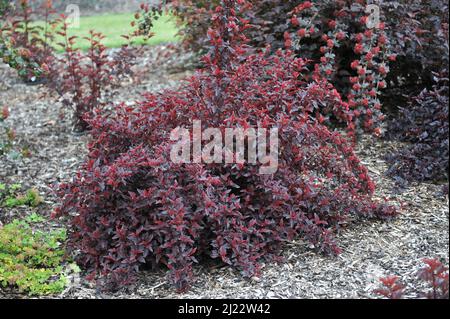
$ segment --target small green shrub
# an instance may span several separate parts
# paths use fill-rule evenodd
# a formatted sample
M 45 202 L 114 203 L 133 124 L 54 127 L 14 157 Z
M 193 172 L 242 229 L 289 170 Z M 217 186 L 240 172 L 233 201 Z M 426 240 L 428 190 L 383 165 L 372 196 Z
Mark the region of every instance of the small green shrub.
M 6 207 L 11 208 L 22 206 L 37 207 L 43 200 L 36 189 L 28 189 L 25 193 L 21 193 L 20 191 L 22 187 L 20 184 L 15 184 L 8 186 L 5 184 L 0 184 L 0 207 L 2 206 Z
M 16 220 L 0 228 L 0 286 L 6 287 L 10 286 L 19 288 L 20 291 L 33 295 L 46 295 L 60 293 L 66 285 L 67 281 L 62 264 L 64 255 L 64 251 L 62 244 L 66 239 L 66 234 L 65 230 L 58 230 L 49 232 L 39 231 L 34 231 L 31 226 L 31 223 L 42 220 L 39 215 L 35 214 L 23 221 Z
M 4 15 L 10 8 L 11 7 L 11 3 L 10 2 L 12 1 L 6 0 L 0 0 L 0 17 Z
M 24 194 L 26 195 L 20 195 L 15 198 L 8 198 L 5 203 L 6 206 L 12 208 L 10 207 L 25 206 L 35 207 L 38 206 L 42 201 L 42 199 L 39 194 L 35 189 L 30 189 Z

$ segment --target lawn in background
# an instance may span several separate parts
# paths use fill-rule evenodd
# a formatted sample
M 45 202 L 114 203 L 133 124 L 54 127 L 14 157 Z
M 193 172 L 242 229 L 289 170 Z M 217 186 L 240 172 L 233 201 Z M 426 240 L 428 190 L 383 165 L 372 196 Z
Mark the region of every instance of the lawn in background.
M 89 31 L 94 30 L 103 34 L 107 37 L 101 42 L 106 46 L 112 48 L 119 47 L 127 42 L 121 35 L 127 34 L 133 29 L 130 24 L 133 20 L 134 13 L 128 13 L 124 14 L 112 14 L 83 17 L 80 18 L 80 28 L 69 28 L 69 35 L 79 37 L 76 47 L 85 50 L 89 47 L 88 41 L 81 38 L 89 36 Z M 169 15 L 164 15 L 154 22 L 154 28 L 151 30 L 156 34 L 148 42 L 149 45 L 153 45 L 161 43 L 172 42 L 178 41 L 180 39 L 176 36 L 177 30 L 174 22 Z M 59 38 L 54 42 L 62 42 Z

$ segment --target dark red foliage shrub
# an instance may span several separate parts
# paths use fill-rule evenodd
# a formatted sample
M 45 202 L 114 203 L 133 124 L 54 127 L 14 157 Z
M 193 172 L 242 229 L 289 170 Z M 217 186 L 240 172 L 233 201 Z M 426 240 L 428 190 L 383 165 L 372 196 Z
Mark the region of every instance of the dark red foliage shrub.
M 312 1 L 254 0 L 246 15 L 253 27 L 246 32 L 253 46 L 264 47 L 269 42 L 275 51 L 287 44 L 296 47 L 301 57 L 313 59 L 315 66 L 310 72 L 319 71 L 333 83 L 350 104 L 350 127 L 380 133 L 379 126 L 384 117 L 380 110 L 391 113 L 396 113 L 399 107 L 406 105 L 411 97 L 417 95 L 425 88 L 431 89 L 433 85 L 432 74 L 448 67 L 448 1 L 440 0 L 429 1 L 417 0 L 383 1 L 377 4 L 382 24 L 370 30 L 366 26 L 367 17 L 375 17 L 366 7 L 373 2 L 364 0 L 353 1 L 347 0 L 318 0 Z M 207 43 L 207 31 L 212 10 L 217 6 L 217 1 L 174 0 L 169 2 L 181 27 L 185 45 L 194 50 L 201 51 Z M 388 47 L 393 54 L 389 54 Z
M 62 102 L 64 106 L 69 107 L 73 109 L 73 122 L 76 131 L 83 131 L 87 129 L 88 125 L 85 119 L 94 109 L 100 107 L 102 95 L 106 90 L 111 88 L 114 82 L 112 71 L 114 63 L 106 54 L 106 48 L 100 43 L 105 36 L 90 30 L 89 41 L 90 45 L 87 55 L 74 47 L 77 38 L 68 36 L 68 26 L 66 22 L 62 22 L 62 29 L 58 32 L 63 38 L 63 42 L 59 44 L 64 51 L 63 55 L 54 57 L 54 60 L 43 66 L 49 81 L 48 86 L 62 97 Z
M 68 27 L 65 16 L 54 18 L 55 14 L 51 1 L 44 1 L 41 8 L 33 10 L 28 0 L 19 0 L 17 8 L 8 11 L 5 22 L 1 26 L 2 41 L 0 43 L 0 57 L 12 67 L 17 69 L 20 76 L 27 80 L 36 81 L 39 76 L 51 91 L 58 94 L 61 98 L 63 105 L 73 110 L 74 127 L 78 131 L 83 131 L 89 128 L 85 118 L 90 116 L 94 109 L 103 107 L 105 96 L 114 94 L 115 90 L 124 79 L 133 75 L 133 67 L 140 50 L 132 47 L 137 37 L 143 37 L 147 39 L 152 35 L 150 31 L 153 25 L 153 20 L 161 13 L 161 9 L 147 5 L 142 5 L 139 11 L 135 15 L 135 21 L 131 23 L 134 29 L 130 34 L 122 35 L 128 42 L 121 49 L 113 54 L 109 54 L 102 42 L 105 36 L 92 30 L 87 38 L 90 45 L 87 53 L 75 48 L 78 38 L 68 36 Z M 55 45 L 65 52 L 57 55 L 54 50 Z M 55 43 L 56 34 L 62 37 L 62 42 Z M 43 27 L 34 23 L 39 19 L 43 21 Z
M 384 100 L 386 107 L 393 106 L 390 110 L 400 112 L 389 122 L 388 136 L 411 144 L 388 156 L 390 167 L 387 173 L 395 179 L 401 186 L 413 181 L 442 181 L 448 183 L 443 188 L 443 193 L 448 192 L 449 145 L 448 138 L 449 131 L 448 124 L 448 70 L 449 66 L 448 27 L 448 5 L 446 1 L 439 0 L 428 2 L 416 0 L 406 0 L 399 3 L 395 2 L 386 6 L 385 10 L 389 20 L 398 21 L 404 31 L 390 33 L 392 40 L 393 49 L 399 54 L 396 63 L 392 63 L 391 72 L 387 79 L 390 84 L 390 89 L 385 92 Z
M 427 285 L 425 292 L 417 287 L 415 291 L 417 298 L 438 299 L 449 299 L 449 275 L 448 270 L 438 259 L 424 259 L 423 261 L 425 265 L 422 269 L 420 269 L 417 275 L 417 285 L 423 282 Z M 399 278 L 396 276 L 392 276 L 380 279 L 383 286 L 375 291 L 375 293 L 389 299 L 402 299 L 405 294 L 405 286 L 399 282 Z
M 434 83 L 433 74 L 448 68 L 448 3 L 444 0 L 425 1 L 421 0 L 402 0 L 398 1 L 386 1 L 376 4 L 379 8 L 382 30 L 374 28 L 375 34 L 370 36 L 386 38 L 391 53 L 379 61 L 386 64 L 383 70 L 378 69 L 380 75 L 386 76 L 387 89 L 383 91 L 382 99 L 385 111 L 395 111 L 398 107 L 406 104 L 409 97 L 418 95 L 424 88 L 431 89 Z M 364 0 L 352 1 L 290 1 L 275 5 L 286 15 L 289 11 L 288 5 L 299 4 L 304 8 L 303 12 L 313 11 L 308 17 L 315 21 L 314 33 L 310 36 L 309 25 L 299 32 L 302 37 L 306 36 L 308 41 L 303 42 L 303 51 L 317 50 L 316 46 L 322 46 L 316 41 L 310 41 L 310 38 L 319 40 L 322 35 L 319 30 L 336 30 L 335 35 L 328 35 L 334 42 L 336 36 L 342 38 L 340 48 L 334 48 L 336 59 L 332 56 L 326 59 L 337 62 L 330 72 L 345 74 L 350 70 L 338 61 L 357 57 L 359 48 L 364 50 L 370 42 L 375 43 L 371 37 L 365 37 L 364 23 L 359 25 L 356 21 L 366 13 L 366 9 L 372 2 Z M 282 20 L 268 19 L 266 31 L 268 36 L 273 35 L 278 47 L 282 42 L 282 30 L 287 31 L 289 26 Z M 353 52 L 349 49 L 348 40 L 355 40 L 360 43 L 362 47 L 355 46 Z M 304 18 L 301 14 L 298 18 L 290 21 L 297 25 L 304 23 Z M 342 81 L 335 81 L 338 89 L 342 90 Z M 258 12 L 257 16 L 264 16 L 265 12 Z
M 43 66 L 49 81 L 48 86 L 62 97 L 63 104 L 73 109 L 74 126 L 77 131 L 84 131 L 89 128 L 86 118 L 90 117 L 95 109 L 103 107 L 105 103 L 105 94 L 113 95 L 116 89 L 124 79 L 133 75 L 133 70 L 139 50 L 132 47 L 137 36 L 142 36 L 146 39 L 152 36 L 149 29 L 153 26 L 151 18 L 159 14 L 154 10 L 150 10 L 148 5 L 141 5 L 141 11 L 135 14 L 136 21 L 131 22 L 133 27 L 140 21 L 142 14 L 147 25 L 134 30 L 130 34 L 122 36 L 127 40 L 127 44 L 114 54 L 109 54 L 102 42 L 104 35 L 92 30 L 86 39 L 90 44 L 87 54 L 75 48 L 77 37 L 69 37 L 68 32 L 68 27 L 64 17 L 59 21 L 63 28 L 57 33 L 65 39 L 59 45 L 65 53 L 61 57 L 54 56 L 51 62 Z
M 382 12 L 387 22 L 387 29 L 392 49 L 397 55 L 397 60 L 391 64 L 390 72 L 387 79 L 389 89 L 384 91 L 383 100 L 386 111 L 396 112 L 398 108 L 407 105 L 411 97 L 417 96 L 424 88 L 431 89 L 434 85 L 433 75 L 449 68 L 448 31 L 449 14 L 448 1 L 442 0 L 425 1 L 421 0 L 402 0 L 400 1 L 385 1 L 382 7 Z
M 89 41 L 90 46 L 86 54 L 75 47 L 77 37 L 69 37 L 68 32 L 68 26 L 66 22 L 62 22 L 62 27 L 58 34 L 62 36 L 64 41 L 59 44 L 64 52 L 62 55 L 54 56 L 51 61 L 43 65 L 48 81 L 47 85 L 53 91 L 57 93 L 61 96 L 63 105 L 73 110 L 73 120 L 75 131 L 85 131 L 88 127 L 86 120 L 92 113 L 94 109 L 102 107 L 103 103 L 102 97 L 118 85 L 118 83 L 127 72 L 125 69 L 123 73 L 117 72 L 117 69 L 122 66 L 122 60 L 111 58 L 106 51 L 106 47 L 101 43 L 104 38 L 102 34 L 91 31 L 89 37 L 85 38 Z M 129 63 L 132 64 L 132 58 Z
M 284 47 L 284 33 L 291 28 L 288 16 L 288 13 L 303 1 L 265 0 L 255 0 L 248 3 L 249 7 L 245 11 L 246 16 L 250 21 L 252 27 L 245 31 L 252 46 L 257 47 L 265 47 L 269 42 L 275 51 L 276 50 Z M 202 53 L 206 51 L 209 45 L 207 34 L 211 17 L 220 0 L 207 1 L 201 0 L 167 0 L 168 8 L 175 16 L 185 46 L 194 51 Z
M 298 33 L 306 40 L 300 48 L 300 55 L 305 56 L 302 51 L 317 51 L 316 46 L 321 46 L 320 51 L 333 54 L 322 57 L 316 54 L 312 55 L 317 62 L 320 58 L 322 72 L 328 72 L 333 74 L 332 82 L 340 92 L 350 93 L 349 100 L 351 106 L 353 97 L 359 105 L 366 104 L 368 98 L 370 107 L 369 116 L 359 117 L 359 113 L 366 113 L 365 108 L 358 107 L 355 118 L 362 121 L 361 128 L 367 128 L 373 119 L 376 123 L 383 119 L 383 115 L 379 112 L 381 106 L 385 112 L 394 113 L 409 102 L 411 98 L 418 95 L 424 88 L 430 89 L 434 86 L 433 74 L 448 69 L 448 2 L 443 0 L 428 1 L 412 0 L 388 1 L 377 3 L 381 21 L 379 28 L 364 30 L 366 19 L 363 15 L 374 16 L 367 13 L 367 6 L 373 2 L 363 0 L 349 1 L 302 1 L 302 12 L 311 12 L 305 17 L 317 22 L 311 35 L 308 22 Z M 363 77 L 357 80 L 352 70 L 348 68 L 348 59 L 361 60 L 353 63 L 361 65 L 363 70 L 357 70 L 358 75 L 366 69 L 365 63 L 373 64 L 369 68 L 369 78 L 372 74 L 376 79 L 373 85 Z M 304 16 L 300 16 L 290 22 L 300 26 L 305 23 Z M 322 35 L 321 30 L 333 31 L 322 38 L 323 45 L 311 39 L 319 39 Z M 341 43 L 328 48 L 328 40 L 336 41 Z M 376 114 L 372 119 L 371 111 Z M 370 88 L 375 85 L 375 92 Z M 364 23 L 358 25 L 358 20 Z M 380 104 L 379 97 L 384 102 Z
M 425 90 L 418 96 L 413 101 L 410 106 L 401 109 L 399 118 L 389 122 L 389 133 L 391 137 L 396 138 L 401 141 L 411 143 L 395 153 L 390 154 L 387 158 L 390 167 L 387 173 L 391 176 L 400 184 L 405 184 L 411 181 L 443 181 L 448 183 L 449 155 L 449 97 L 448 78 L 439 79 L 433 90 Z
M 397 276 L 390 276 L 385 278 L 380 278 L 380 280 L 382 284 L 382 288 L 377 289 L 376 288 L 375 293 L 389 299 L 401 299 L 404 294 L 404 290 L 405 286 L 400 283 L 399 282 L 399 277 Z
M 428 283 L 430 289 L 423 294 L 426 298 L 431 299 L 449 299 L 449 277 L 448 268 L 443 265 L 439 260 L 433 259 L 424 259 L 423 262 L 427 265 L 419 271 L 418 275 L 419 279 Z
M 179 29 L 179 35 L 182 37 L 184 46 L 188 49 L 201 54 L 207 52 L 208 44 L 207 32 L 210 25 L 210 21 L 213 11 L 219 4 L 221 0 L 214 0 L 210 1 L 204 0 L 170 0 L 165 2 L 169 5 L 169 9 L 176 19 L 177 26 Z
M 366 1 L 254 1 L 245 14 L 253 26 L 246 32 L 253 45 L 260 46 L 271 45 L 275 50 L 284 46 L 294 49 L 301 57 L 310 59 L 314 62 L 309 72 L 313 78 L 327 78 L 346 99 L 350 105 L 345 113 L 345 120 L 349 126 L 351 134 L 360 129 L 380 134 L 380 123 L 384 117 L 381 112 L 380 90 L 386 87 L 385 77 L 389 71 L 388 62 L 391 57 L 388 48 L 388 39 L 385 32 L 385 24 L 381 23 L 368 27 L 369 16 L 366 12 Z M 211 12 L 211 2 L 195 1 L 174 1 L 170 4 L 181 24 L 185 25 L 182 33 L 185 37 L 185 42 L 194 49 L 202 48 L 209 12 Z
M 131 33 L 121 36 L 127 40 L 127 44 L 113 54 L 109 54 L 102 42 L 105 36 L 92 30 L 86 39 L 90 44 L 87 52 L 83 52 L 75 47 L 79 38 L 68 35 L 68 26 L 63 16 L 58 22 L 62 29 L 58 33 L 64 40 L 58 44 L 65 53 L 61 55 L 48 55 L 46 63 L 41 64 L 48 81 L 47 86 L 61 97 L 63 104 L 73 110 L 73 120 L 75 131 L 85 131 L 89 126 L 86 118 L 90 117 L 95 109 L 104 107 L 106 96 L 113 95 L 124 79 L 133 76 L 133 68 L 140 50 L 132 47 L 137 37 L 142 36 L 146 39 L 152 36 L 150 29 L 153 25 L 152 18 L 159 14 L 156 10 L 150 10 L 149 5 L 141 5 L 142 14 L 138 11 L 135 16 L 136 21 L 132 22 L 132 26 L 136 27 L 136 22 L 141 22 L 139 28 L 135 28 Z M 142 23 L 141 19 L 142 15 L 144 19 Z M 142 25 L 145 21 L 146 25 Z
M 389 41 L 385 31 L 386 25 L 379 17 L 372 17 L 371 13 L 367 11 L 367 1 L 320 1 L 316 2 L 304 1 L 292 11 L 290 23 L 294 26 L 296 32 L 292 35 L 286 32 L 285 39 L 287 45 L 294 46 L 299 54 L 315 61 L 313 74 L 313 78 L 320 76 L 328 79 L 346 99 L 348 106 L 347 114 L 350 132 L 361 130 L 373 132 L 377 135 L 381 134 L 380 126 L 384 116 L 381 111 L 381 103 L 379 99 L 380 91 L 386 87 L 385 77 L 389 71 L 388 63 L 389 59 L 394 59 L 389 50 Z
M 249 54 L 244 33 L 249 22 L 239 17 L 240 9 L 246 5 L 245 1 L 224 0 L 215 11 L 209 31 L 210 51 L 203 59 L 204 66 L 178 90 L 146 95 L 146 100 L 135 107 L 121 106 L 112 115 L 99 115 L 89 121 L 93 137 L 87 162 L 71 183 L 60 185 L 58 192 L 63 204 L 54 213 L 70 217 L 71 230 L 69 247 L 77 253 L 77 261 L 94 277 L 101 276 L 118 285 L 132 282 L 142 265 L 167 266 L 171 283 L 181 290 L 186 289 L 192 281 L 192 266 L 203 258 L 215 258 L 238 269 L 247 277 L 260 274 L 260 261 L 278 259 L 284 243 L 298 237 L 313 245 L 320 253 L 337 254 L 340 250 L 333 235 L 352 218 L 389 218 L 396 214 L 395 208 L 371 199 L 375 186 L 355 154 L 349 140 L 324 126 L 320 114 L 323 108 L 341 110 L 341 102 L 322 79 L 312 82 L 306 81 L 303 76 L 307 65 L 305 60 L 295 57 L 292 51 L 278 51 L 274 56 L 267 53 Z M 194 120 L 200 120 L 203 128 L 239 128 L 259 127 L 279 129 L 279 165 L 276 174 L 259 175 L 260 164 L 176 164 L 171 161 L 170 154 L 174 142 L 170 139 L 172 129 L 191 128 Z

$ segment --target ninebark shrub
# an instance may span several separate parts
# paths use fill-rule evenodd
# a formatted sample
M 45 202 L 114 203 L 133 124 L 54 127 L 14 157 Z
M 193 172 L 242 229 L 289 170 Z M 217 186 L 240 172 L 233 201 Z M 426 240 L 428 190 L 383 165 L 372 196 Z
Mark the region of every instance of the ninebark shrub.
M 296 7 L 288 14 L 291 18 L 290 22 L 295 29 L 295 33 L 284 32 L 285 45 L 293 46 L 300 55 L 315 61 L 314 68 L 311 72 L 313 78 L 320 76 L 329 80 L 346 100 L 348 104 L 346 113 L 349 133 L 354 134 L 361 131 L 372 132 L 379 136 L 381 132 L 381 125 L 384 118 L 379 97 L 382 89 L 387 87 L 385 78 L 389 70 L 389 60 L 394 60 L 395 56 L 391 54 L 389 47 L 389 41 L 385 31 L 386 25 L 381 16 L 367 10 L 367 1 L 325 1 L 315 2 L 305 1 Z
M 369 21 L 375 19 L 366 10 L 367 1 L 273 1 L 261 0 L 252 2 L 244 16 L 249 19 L 252 25 L 246 32 L 253 46 L 263 47 L 269 42 L 274 50 L 288 46 L 300 56 L 313 62 L 309 70 L 309 76 L 328 79 L 348 103 L 345 121 L 348 125 L 350 134 L 363 131 L 373 132 L 377 135 L 381 134 L 380 127 L 384 117 L 381 111 L 380 93 L 387 85 L 384 79 L 389 71 L 389 61 L 395 59 L 394 55 L 390 54 L 388 38 L 385 31 L 386 25 L 383 21 L 379 22 Z M 195 50 L 200 50 L 204 45 L 209 16 L 214 4 L 210 2 L 173 0 L 170 7 L 175 13 L 181 26 L 185 44 Z
M 94 109 L 104 107 L 104 98 L 109 94 L 113 94 L 123 80 L 133 75 L 133 68 L 140 49 L 131 47 L 136 43 L 137 37 L 143 37 L 145 41 L 152 36 L 151 30 L 155 18 L 162 12 L 158 6 L 153 7 L 143 4 L 135 15 L 135 19 L 132 23 L 133 30 L 129 33 L 122 36 L 128 41 L 120 50 L 113 54 L 109 54 L 106 47 L 101 43 L 105 36 L 93 30 L 86 39 L 90 45 L 86 53 L 76 48 L 78 38 L 69 35 L 67 22 L 64 15 L 57 17 L 51 1 L 44 1 L 41 6 L 35 6 L 27 0 L 22 0 L 5 12 L 5 22 L 0 25 L 0 33 L 2 37 L 0 44 L 0 57 L 13 68 L 17 70 L 19 75 L 26 81 L 34 82 L 39 81 L 45 83 L 52 93 L 56 93 L 60 98 L 64 106 L 73 111 L 73 123 L 75 131 L 85 131 L 89 129 L 86 118 L 92 115 Z M 63 54 L 56 53 L 55 48 L 61 49 Z M 37 20 L 42 20 L 42 25 L 35 24 Z
M 435 73 L 442 77 L 446 76 L 442 71 L 448 70 L 449 64 L 448 41 L 449 37 L 448 33 L 449 13 L 448 1 L 442 0 L 428 1 L 416 0 L 386 1 L 382 7 L 382 13 L 386 16 L 388 36 L 391 42 L 391 48 L 397 55 L 396 61 L 390 64 L 390 71 L 387 78 L 388 89 L 384 91 L 382 100 L 386 110 L 394 114 L 410 102 L 424 89 L 431 90 L 435 84 Z
M 318 70 L 333 83 L 350 105 L 350 128 L 381 134 L 380 125 L 384 118 L 383 113 L 396 114 L 399 108 L 406 105 L 425 88 L 431 89 L 434 84 L 433 74 L 448 67 L 448 3 L 443 0 L 429 2 L 420 0 L 387 1 L 375 4 L 380 8 L 369 10 L 372 2 L 364 0 L 317 0 L 309 1 L 257 0 L 251 2 L 251 6 L 244 16 L 250 20 L 252 27 L 245 31 L 254 47 L 263 47 L 269 42 L 275 51 L 287 44 L 294 46 L 301 57 L 313 59 L 315 66 L 310 69 L 312 75 Z M 169 4 L 179 23 L 185 46 L 200 52 L 205 49 L 209 19 L 218 1 L 182 0 L 172 0 Z M 373 28 L 367 28 L 367 18 L 375 23 L 378 12 L 381 24 Z
M 448 77 L 439 79 L 432 91 L 426 89 L 413 99 L 410 106 L 401 109 L 399 119 L 389 122 L 389 133 L 391 137 L 410 144 L 403 148 L 389 155 L 387 158 L 390 167 L 387 173 L 396 180 L 399 185 L 406 185 L 408 182 L 417 181 L 421 182 L 428 181 L 448 182 L 449 158 L 449 124 L 448 120 L 449 112 L 449 96 Z
M 399 58 L 393 66 L 387 80 L 392 87 L 385 94 L 384 100 L 398 112 L 388 126 L 388 138 L 395 138 L 411 144 L 389 155 L 387 159 L 390 165 L 387 173 L 395 179 L 398 184 L 404 186 L 413 181 L 424 182 L 422 181 L 444 182 L 443 193 L 448 193 L 449 144 L 448 107 L 449 100 L 448 79 L 449 58 L 448 17 L 448 2 L 439 0 L 428 3 L 416 0 L 408 0 L 387 9 L 388 15 L 400 23 L 406 31 L 395 34 L 394 50 L 399 52 Z
M 328 108 L 339 114 L 343 103 L 324 79 L 305 80 L 307 61 L 296 57 L 291 50 L 250 54 L 244 30 L 249 29 L 248 20 L 241 18 L 241 9 L 246 6 L 246 1 L 224 0 L 216 9 L 208 33 L 210 49 L 203 59 L 204 66 L 179 89 L 146 95 L 146 100 L 133 107 L 123 105 L 113 114 L 97 116 L 89 120 L 93 136 L 87 161 L 71 183 L 59 185 L 58 193 L 62 200 L 61 206 L 55 211 L 55 216 L 66 216 L 70 223 L 69 247 L 76 253 L 77 262 L 86 269 L 90 278 L 106 279 L 112 286 L 131 283 L 142 266 L 167 266 L 169 280 L 179 290 L 187 289 L 192 281 L 192 265 L 206 258 L 217 259 L 241 271 L 245 277 L 259 275 L 262 260 L 279 260 L 283 243 L 300 237 L 322 253 L 337 254 L 341 251 L 333 235 L 351 219 L 368 218 L 391 218 L 397 213 L 394 207 L 371 200 L 375 185 L 353 151 L 352 143 L 345 137 L 325 126 L 321 112 Z M 203 128 L 224 128 L 275 127 L 279 128 L 279 168 L 275 174 L 259 175 L 260 164 L 177 164 L 171 161 L 170 154 L 174 142 L 169 137 L 174 128 L 190 128 L 194 120 L 201 120 Z
M 101 109 L 105 104 L 105 98 L 114 94 L 124 80 L 133 76 L 137 57 L 140 53 L 139 48 L 133 46 L 136 42 L 137 37 L 142 37 L 146 42 L 152 35 L 151 30 L 154 20 L 160 13 L 157 7 L 153 8 L 148 5 L 142 5 L 131 23 L 133 30 L 128 34 L 121 35 L 128 42 L 112 55 L 102 43 L 105 36 L 92 29 L 85 39 L 89 41 L 89 47 L 86 53 L 76 48 L 77 37 L 69 36 L 67 24 L 64 17 L 58 20 L 61 30 L 57 32 L 64 40 L 58 44 L 65 54 L 49 56 L 48 61 L 42 66 L 48 80 L 48 86 L 52 91 L 57 93 L 61 98 L 63 105 L 73 110 L 73 123 L 76 131 L 85 131 L 89 129 L 89 125 L 86 119 L 90 117 L 96 109 Z

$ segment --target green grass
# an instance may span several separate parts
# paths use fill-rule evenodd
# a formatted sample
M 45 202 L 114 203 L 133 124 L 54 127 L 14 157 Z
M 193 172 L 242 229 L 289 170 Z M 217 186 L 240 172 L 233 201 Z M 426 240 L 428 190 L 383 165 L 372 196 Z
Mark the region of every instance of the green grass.
M 84 17 L 80 18 L 80 28 L 73 28 L 69 30 L 69 35 L 79 37 L 76 47 L 85 50 L 89 47 L 88 41 L 81 38 L 89 36 L 89 30 L 95 30 L 96 32 L 100 32 L 106 36 L 102 43 L 109 48 L 116 48 L 126 43 L 126 40 L 121 37 L 121 35 L 128 34 L 132 29 L 130 23 L 134 20 L 132 12 L 127 14 L 113 14 Z M 148 42 L 149 45 L 155 45 L 161 43 L 180 41 L 176 35 L 177 29 L 174 22 L 169 15 L 164 15 L 155 22 L 152 31 L 156 34 Z M 136 42 L 143 43 L 142 39 L 140 39 Z M 57 38 L 55 42 L 59 42 L 61 40 Z

